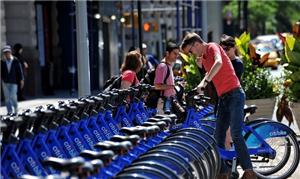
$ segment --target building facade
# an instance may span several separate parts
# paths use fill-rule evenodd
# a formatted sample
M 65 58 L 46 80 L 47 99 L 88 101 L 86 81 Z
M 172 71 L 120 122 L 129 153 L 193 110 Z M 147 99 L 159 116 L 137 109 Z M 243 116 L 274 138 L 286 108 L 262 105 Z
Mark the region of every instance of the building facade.
M 176 1 L 152 1 L 141 1 L 142 23 L 142 29 L 138 29 L 138 10 L 136 1 L 87 1 L 89 50 L 91 89 L 99 92 L 105 82 L 111 75 L 118 74 L 124 55 L 131 46 L 139 47 L 139 30 L 142 30 L 143 38 L 143 42 L 147 44 L 148 48 L 148 52 L 154 54 L 159 59 L 163 57 L 165 45 L 168 40 L 173 40 L 180 42 L 186 31 L 194 31 L 202 35 L 205 40 L 218 42 L 219 38 L 222 33 L 222 1 L 200 1 L 190 0 L 184 1 L 180 0 Z M 23 54 L 28 61 L 29 69 L 25 87 L 26 95 L 35 96 L 43 94 L 50 95 L 56 90 L 61 89 L 73 91 L 77 89 L 76 30 L 75 5 L 74 1 L 1 1 L 1 46 L 8 44 L 13 45 L 20 42 L 24 47 Z

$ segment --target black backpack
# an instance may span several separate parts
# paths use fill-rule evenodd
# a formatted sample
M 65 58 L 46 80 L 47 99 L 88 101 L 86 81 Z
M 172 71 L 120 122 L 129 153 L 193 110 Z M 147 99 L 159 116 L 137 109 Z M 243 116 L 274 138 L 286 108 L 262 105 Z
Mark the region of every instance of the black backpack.
M 113 76 L 108 80 L 105 82 L 103 89 L 105 89 L 102 91 L 106 92 L 109 91 L 113 89 L 120 89 L 121 85 L 122 77 L 121 75 L 115 75 Z
M 156 65 L 155 69 L 149 69 L 146 74 L 142 81 L 143 83 L 147 84 L 154 85 L 155 74 L 156 68 L 158 65 Z M 170 74 L 170 70 L 168 66 L 167 73 L 167 74 L 164 80 L 164 85 L 166 82 L 166 78 L 167 80 Z M 165 63 L 167 65 L 165 62 L 161 62 L 161 63 Z
M 150 91 L 146 101 L 145 102 L 146 106 L 150 108 L 157 108 L 158 100 L 162 95 L 163 97 L 163 91 L 154 89 Z M 155 71 L 156 70 L 153 70 L 149 72 L 148 71 L 143 82 L 152 85 L 154 85 Z M 166 63 L 165 62 L 161 62 L 161 63 L 165 63 L 167 68 L 167 73 L 164 79 L 163 84 L 166 84 L 166 82 L 170 75 L 170 70 Z

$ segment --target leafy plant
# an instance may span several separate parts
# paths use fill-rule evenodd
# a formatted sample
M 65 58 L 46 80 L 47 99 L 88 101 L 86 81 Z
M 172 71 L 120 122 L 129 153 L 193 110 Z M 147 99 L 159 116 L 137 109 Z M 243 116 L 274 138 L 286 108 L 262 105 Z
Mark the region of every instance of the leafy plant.
M 196 57 L 192 55 L 188 55 L 181 53 L 181 56 L 184 61 L 184 65 L 183 70 L 184 68 L 183 77 L 187 83 L 185 87 L 185 90 L 188 91 L 196 87 L 201 81 L 201 80 L 203 77 L 200 72 L 195 59 Z
M 287 71 L 286 74 L 286 80 L 290 80 L 292 82 L 289 86 L 289 94 L 288 94 L 291 99 L 295 101 L 299 101 L 300 99 L 300 38 L 293 37 L 292 35 L 287 35 L 285 39 L 285 53 L 283 61 L 287 63 L 285 63 L 284 66 Z
M 250 38 L 250 34 L 245 32 L 239 36 L 241 37 L 235 38 L 236 44 L 237 47 L 243 59 L 245 72 L 242 77 L 242 85 L 245 91 L 247 100 L 248 99 L 259 99 L 272 97 L 276 94 L 273 91 L 273 81 L 270 77 L 270 72 L 268 69 L 264 68 L 260 68 L 255 65 L 253 65 L 253 62 L 250 56 L 249 46 Z

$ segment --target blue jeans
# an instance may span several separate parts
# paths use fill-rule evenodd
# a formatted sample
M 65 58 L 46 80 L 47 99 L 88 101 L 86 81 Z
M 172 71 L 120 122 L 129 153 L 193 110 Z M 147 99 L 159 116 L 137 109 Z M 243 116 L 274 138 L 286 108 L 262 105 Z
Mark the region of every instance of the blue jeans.
M 171 97 L 165 97 L 164 102 L 164 113 L 166 114 L 170 114 L 171 112 Z
M 3 95 L 4 93 L 5 103 L 7 108 L 7 112 L 10 114 L 12 114 L 13 112 L 13 106 L 14 108 L 14 113 L 16 114 L 18 113 L 18 109 L 17 96 L 17 91 L 18 87 L 17 84 L 10 83 L 6 83 L 2 81 Z
M 237 158 L 239 162 L 244 170 L 253 168 L 248 151 L 247 147 L 242 134 L 242 126 L 244 115 L 245 94 L 242 88 L 237 88 L 230 92 L 223 95 L 219 98 L 216 127 L 215 136 L 217 143 L 220 148 L 225 148 L 225 142 L 226 132 L 229 126 L 231 130 L 231 135 L 235 148 L 237 154 Z M 222 161 L 222 165 L 220 173 L 225 173 L 229 170 L 226 165 L 224 161 Z

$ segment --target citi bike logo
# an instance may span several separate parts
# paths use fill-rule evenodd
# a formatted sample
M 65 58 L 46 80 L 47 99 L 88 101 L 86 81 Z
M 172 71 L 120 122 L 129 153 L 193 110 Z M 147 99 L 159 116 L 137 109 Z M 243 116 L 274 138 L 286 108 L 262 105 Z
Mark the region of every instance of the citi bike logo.
M 21 177 L 22 176 L 22 172 L 19 166 L 14 162 L 12 162 L 10 166 L 11 166 L 11 167 L 18 177 Z
M 197 121 L 193 121 L 193 123 L 196 128 L 200 128 L 201 127 L 199 123 Z
M 33 159 L 32 157 L 28 157 L 27 160 L 27 161 L 35 173 L 35 174 L 39 175 L 38 176 L 42 174 L 42 172 L 40 168 L 37 164 Z
M 109 126 L 116 135 L 118 132 L 114 125 L 112 124 L 114 123 L 109 123 Z
M 123 120 L 126 126 L 130 126 L 130 124 L 127 118 L 125 118 L 127 117 L 123 118 Z
M 59 147 L 55 146 L 52 148 L 52 150 L 57 157 L 62 158 L 63 158 L 63 156 L 61 152 L 58 148 Z
M 91 138 L 86 134 L 83 135 L 83 136 L 89 145 L 93 148 L 93 142 Z
M 65 147 L 70 155 L 70 156 L 74 157 L 76 154 L 73 148 L 68 142 L 65 142 L 63 143 Z
M 110 138 L 111 135 L 107 129 L 103 126 L 102 125 L 101 129 L 107 138 Z
M 80 150 L 80 151 L 84 150 L 84 149 L 83 145 L 79 139 L 80 138 L 75 138 L 74 140 L 76 145 L 77 145 Z
M 142 113 L 143 119 L 147 119 L 147 117 L 145 113 Z
M 48 156 L 46 152 L 41 152 L 40 157 L 43 159 L 41 160 L 45 160 Z M 55 170 L 50 167 L 51 168 L 47 168 L 53 173 L 55 173 Z
M 41 156 L 43 160 L 47 158 L 48 156 L 46 152 L 41 152 L 40 156 Z
M 143 122 L 141 120 L 141 118 L 140 114 L 137 114 L 136 117 L 139 122 Z
M 98 141 L 103 141 L 102 137 L 101 136 L 97 130 L 93 130 L 93 133 L 96 137 Z
M 286 136 L 287 134 L 287 132 L 285 131 L 280 130 L 278 131 L 273 131 L 268 134 L 272 137 L 281 136 Z

